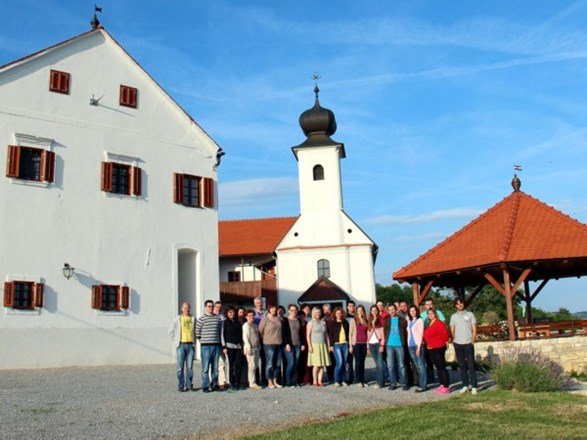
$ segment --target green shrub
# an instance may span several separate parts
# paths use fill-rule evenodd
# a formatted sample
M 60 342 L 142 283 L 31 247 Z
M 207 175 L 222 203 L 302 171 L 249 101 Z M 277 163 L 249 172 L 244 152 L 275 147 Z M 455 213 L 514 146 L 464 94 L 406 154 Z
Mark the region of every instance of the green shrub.
M 491 368 L 490 375 L 499 388 L 524 392 L 534 392 L 559 391 L 569 386 L 569 379 L 565 374 L 563 368 L 557 363 L 537 351 L 525 348 L 514 348 L 505 351 L 499 362 Z

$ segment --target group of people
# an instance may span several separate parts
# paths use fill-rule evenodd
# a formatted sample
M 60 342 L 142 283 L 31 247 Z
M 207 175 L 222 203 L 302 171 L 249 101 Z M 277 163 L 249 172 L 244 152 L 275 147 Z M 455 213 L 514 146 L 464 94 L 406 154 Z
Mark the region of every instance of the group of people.
M 376 382 L 372 387 L 409 390 L 413 383 L 417 393 L 426 391 L 434 379 L 434 368 L 441 384 L 434 391 L 440 394 L 449 394 L 449 377 L 445 361 L 445 353 L 449 343 L 453 342 L 461 376 L 462 386 L 460 393 L 470 392 L 477 395 L 477 380 L 474 368 L 474 346 L 477 331 L 475 315 L 465 310 L 465 302 L 459 298 L 455 302 L 456 312 L 451 317 L 448 329 L 442 311 L 435 309 L 433 301 L 428 298 L 423 312 L 416 306 L 402 301 L 385 306 L 380 300 L 367 311 L 364 306 L 349 302 L 345 310 L 325 304 L 321 307 L 290 304 L 286 310 L 283 306 L 270 305 L 264 310 L 262 297 L 256 297 L 253 309 L 222 307 L 221 302 L 205 301 L 205 313 L 197 319 L 190 314 L 190 304 L 184 303 L 181 307 L 181 314 L 171 323 L 170 334 L 177 348 L 177 369 L 178 391 L 197 390 L 193 386 L 193 366 L 195 343 L 199 340 L 201 349 L 201 380 L 203 392 L 221 391 L 229 387 L 234 390 L 270 388 L 295 387 L 303 385 L 324 386 L 324 374 L 335 387 L 343 387 L 355 383 L 362 388 L 368 386 L 365 377 L 365 361 L 368 354 L 373 357 L 376 369 Z

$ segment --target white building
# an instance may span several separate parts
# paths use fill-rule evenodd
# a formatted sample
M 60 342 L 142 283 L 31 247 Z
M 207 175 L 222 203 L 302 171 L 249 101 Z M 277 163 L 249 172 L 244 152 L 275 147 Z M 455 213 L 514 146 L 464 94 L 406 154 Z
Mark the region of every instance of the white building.
M 100 25 L 88 32 L 0 67 L 0 154 L 7 158 L 5 172 L 0 181 L 0 244 L 0 273 L 4 307 L 0 317 L 0 369 L 112 364 L 172 363 L 175 350 L 166 332 L 182 301 L 190 301 L 194 315 L 201 314 L 204 299 L 218 299 L 218 243 L 216 198 L 217 162 L 222 150 Z M 66 262 L 75 269 L 73 276 L 67 280 L 61 270 Z
M 345 156 L 344 145 L 331 139 L 336 130 L 336 122 L 333 112 L 320 106 L 317 86 L 315 106 L 300 115 L 300 125 L 307 138 L 303 143 L 292 148 L 298 163 L 300 203 L 300 215 L 276 248 L 279 299 L 282 304 L 298 301 L 322 303 L 327 301 L 344 304 L 347 300 L 344 293 L 356 301 L 366 305 L 375 303 L 374 261 L 378 247 L 344 211 L 340 162 Z

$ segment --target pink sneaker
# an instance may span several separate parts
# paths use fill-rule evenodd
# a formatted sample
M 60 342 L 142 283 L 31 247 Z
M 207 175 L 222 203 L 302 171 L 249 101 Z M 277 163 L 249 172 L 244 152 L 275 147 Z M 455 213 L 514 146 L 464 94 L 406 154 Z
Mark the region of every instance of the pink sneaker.
M 433 391 L 438 394 L 449 394 L 450 392 L 449 388 L 445 387 L 442 385 L 441 385 Z

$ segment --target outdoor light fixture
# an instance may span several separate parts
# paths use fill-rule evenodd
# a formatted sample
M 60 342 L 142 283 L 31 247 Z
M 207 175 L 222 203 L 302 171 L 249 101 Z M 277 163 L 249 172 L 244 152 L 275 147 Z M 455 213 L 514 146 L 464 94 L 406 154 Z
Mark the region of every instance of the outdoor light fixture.
M 64 265 L 62 269 L 63 276 L 67 279 L 69 280 L 74 274 L 75 269 L 68 264 L 70 263 L 64 263 Z

